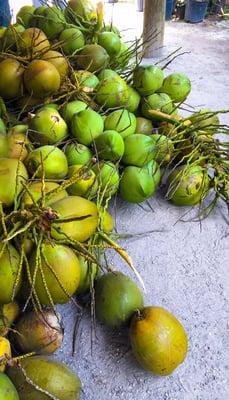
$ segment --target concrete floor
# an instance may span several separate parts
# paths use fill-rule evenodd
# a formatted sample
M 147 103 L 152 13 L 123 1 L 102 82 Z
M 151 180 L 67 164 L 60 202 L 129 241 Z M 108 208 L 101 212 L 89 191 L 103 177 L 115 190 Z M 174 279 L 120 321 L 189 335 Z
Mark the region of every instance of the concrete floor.
M 158 196 L 151 201 L 154 212 L 145 206 L 145 210 L 139 207 L 118 202 L 117 227 L 119 232 L 135 233 L 163 229 L 164 233 L 154 233 L 137 241 L 132 239 L 122 243 L 131 255 L 146 284 L 145 305 L 162 305 L 175 314 L 184 325 L 189 337 L 189 352 L 186 361 L 171 376 L 163 378 L 155 377 L 143 371 L 136 363 L 131 354 L 125 332 L 112 332 L 98 324 L 91 352 L 91 339 L 90 316 L 87 312 L 80 326 L 76 356 L 71 357 L 71 349 L 73 328 L 76 312 L 72 304 L 60 307 L 65 326 L 65 334 L 64 345 L 56 356 L 78 372 L 83 384 L 82 400 L 229 400 L 228 364 L 229 354 L 228 316 L 229 308 L 229 266 L 228 226 L 221 215 L 223 208 L 219 207 L 202 225 L 192 222 L 177 222 L 186 210 L 173 206 Z M 208 107 L 214 109 L 229 108 L 229 33 L 227 24 L 202 23 L 197 25 L 192 25 L 181 22 L 166 22 L 164 55 L 181 46 L 183 51 L 191 52 L 175 60 L 166 72 L 183 71 L 192 79 L 192 92 L 187 102 L 194 106 Z M 141 15 L 135 13 L 135 9 L 120 5 L 114 11 L 114 23 L 121 28 L 132 27 L 132 36 L 141 29 Z M 121 260 L 115 257 L 112 265 L 129 273 Z M 221 120 L 229 125 L 229 115 L 224 115 Z

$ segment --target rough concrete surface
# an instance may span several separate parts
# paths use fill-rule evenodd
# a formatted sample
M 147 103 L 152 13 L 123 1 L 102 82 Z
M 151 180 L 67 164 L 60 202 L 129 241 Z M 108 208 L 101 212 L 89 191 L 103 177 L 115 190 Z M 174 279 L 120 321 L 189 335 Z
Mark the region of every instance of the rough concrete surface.
M 145 304 L 164 306 L 178 317 L 187 331 L 189 339 L 189 350 L 187 360 L 169 377 L 154 377 L 142 370 L 135 361 L 130 350 L 126 332 L 112 332 L 97 323 L 96 334 L 91 351 L 91 328 L 89 311 L 86 311 L 78 332 L 76 356 L 71 356 L 73 327 L 76 316 L 76 309 L 70 304 L 60 307 L 63 316 L 65 327 L 64 345 L 56 356 L 78 372 L 83 384 L 82 400 L 229 400 L 228 366 L 229 356 L 228 313 L 229 275 L 228 269 L 229 261 L 228 226 L 221 215 L 227 211 L 220 206 L 201 226 L 198 222 L 178 222 L 187 209 L 175 207 L 165 201 L 159 195 L 150 201 L 153 211 L 145 204 L 144 208 L 119 201 L 117 205 L 117 230 L 123 233 L 136 233 L 154 230 L 165 230 L 150 235 L 121 242 L 133 259 L 146 284 Z M 194 106 L 206 106 L 213 109 L 229 108 L 229 33 L 227 24 L 202 23 L 197 25 L 192 25 L 181 22 L 166 22 L 164 55 L 181 46 L 183 50 L 191 53 L 176 59 L 167 71 L 183 71 L 191 78 L 193 90 L 187 102 Z M 135 13 L 134 8 L 127 8 L 126 4 L 117 6 L 114 12 L 114 23 L 122 28 L 133 27 L 133 34 L 141 29 L 141 15 Z M 119 258 L 115 257 L 112 261 L 112 265 L 129 273 L 128 269 Z M 229 124 L 229 117 L 224 115 L 221 120 Z

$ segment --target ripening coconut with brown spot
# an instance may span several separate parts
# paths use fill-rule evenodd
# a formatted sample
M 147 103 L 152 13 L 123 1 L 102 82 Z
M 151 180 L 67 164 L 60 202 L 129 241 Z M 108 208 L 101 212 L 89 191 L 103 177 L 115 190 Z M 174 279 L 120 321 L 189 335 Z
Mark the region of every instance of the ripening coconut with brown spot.
M 49 62 L 44 60 L 40 60 L 36 59 L 31 62 L 26 70 L 24 74 L 24 80 L 25 86 L 27 90 L 33 97 L 40 98 L 44 98 L 53 94 L 59 90 L 60 86 L 60 75 L 57 69 L 53 64 Z

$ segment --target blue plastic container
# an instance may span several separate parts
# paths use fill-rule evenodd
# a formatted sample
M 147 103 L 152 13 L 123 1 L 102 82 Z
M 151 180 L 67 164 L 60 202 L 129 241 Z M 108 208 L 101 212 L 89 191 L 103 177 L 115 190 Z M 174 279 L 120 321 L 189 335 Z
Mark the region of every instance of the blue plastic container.
M 166 7 L 165 18 L 166 20 L 170 20 L 172 16 L 174 1 L 175 0 L 166 0 Z
M 205 2 L 194 0 L 188 0 L 185 11 L 185 20 L 192 23 L 197 23 L 202 22 L 205 16 L 207 10 L 208 2 L 209 1 L 203 1 Z

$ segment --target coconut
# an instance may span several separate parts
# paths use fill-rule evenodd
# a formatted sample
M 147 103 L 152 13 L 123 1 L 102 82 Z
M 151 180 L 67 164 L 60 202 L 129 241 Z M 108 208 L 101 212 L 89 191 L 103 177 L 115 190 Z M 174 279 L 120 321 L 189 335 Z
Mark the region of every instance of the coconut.
M 151 110 L 155 110 L 160 111 L 167 114 L 171 114 L 173 111 L 174 107 L 171 99 L 167 94 L 163 93 L 156 93 L 151 95 L 144 98 L 142 104 L 142 110 L 143 116 L 152 120 L 155 120 L 155 117 L 151 115 L 148 111 Z
M 5 374 L 0 372 L 0 400 L 20 400 L 17 392 L 16 389 L 10 379 Z
M 23 188 L 23 183 L 26 183 L 28 176 L 27 171 L 23 163 L 17 159 L 1 158 L 0 161 L 0 202 L 4 205 L 8 207 L 12 206 L 21 192 Z
M 50 44 L 44 32 L 37 28 L 27 28 L 20 36 L 20 49 L 24 55 L 25 54 L 26 54 L 32 57 L 33 57 L 38 53 L 44 52 L 48 50 L 50 48 Z
M 61 82 L 60 75 L 56 67 L 50 62 L 43 60 L 33 60 L 29 65 L 25 71 L 24 76 L 24 81 L 27 91 L 35 97 L 39 98 L 43 98 L 51 95 L 58 91 Z
M 72 28 L 64 29 L 61 33 L 59 37 L 59 41 L 61 42 L 61 48 L 66 55 L 72 55 L 80 49 L 85 45 L 85 41 L 84 37 L 82 33 L 79 29 L 74 27 L 75 28 Z
M 21 34 L 25 29 L 23 25 L 16 23 L 17 24 L 9 25 L 5 31 L 3 38 L 2 44 L 3 49 L 8 52 L 9 50 L 13 51 L 16 50 L 19 46 Z
M 93 155 L 90 149 L 82 144 L 78 143 L 71 143 L 66 146 L 65 150 L 65 154 L 67 158 L 68 164 L 69 166 L 76 165 L 83 165 L 89 163 L 91 160 Z
M 6 361 L 6 359 L 11 357 L 11 348 L 9 340 L 4 337 L 1 337 L 0 335 L 0 372 L 4 372 L 6 367 L 4 361 Z
M 120 109 L 122 110 L 116 110 L 111 113 L 106 117 L 104 125 L 105 125 L 105 130 L 113 130 L 117 131 L 125 140 L 126 137 L 135 133 L 136 127 L 136 118 L 134 114 L 129 112 L 125 109 Z
M 141 167 L 145 165 L 155 157 L 155 145 L 154 141 L 150 136 L 139 134 L 129 135 L 125 140 L 125 150 L 122 159 L 122 163 L 126 165 L 132 165 L 136 166 Z
M 39 14 L 40 16 L 37 21 L 38 21 L 38 25 L 37 26 L 42 30 L 43 30 L 49 39 L 53 39 L 57 37 L 64 29 L 66 24 L 66 21 L 64 15 L 62 11 L 59 7 L 54 6 L 52 7 L 48 6 L 41 9 Z
M 82 101 L 76 100 L 75 100 L 64 104 L 64 106 L 60 109 L 60 113 L 68 125 L 70 126 L 73 115 L 81 111 L 86 109 L 88 106 L 87 104 Z
M 121 46 L 121 42 L 120 38 L 116 33 L 109 31 L 104 31 L 98 34 L 98 44 L 104 48 L 107 52 L 110 57 L 113 57 L 120 53 Z
M 87 70 L 91 72 L 97 72 L 106 67 L 107 64 L 109 60 L 109 56 L 105 49 L 101 46 L 97 44 L 87 44 L 82 49 L 77 57 L 77 63 L 79 68 L 85 70 Z
M 143 306 L 143 297 L 140 291 L 134 282 L 127 276 L 120 272 L 110 272 L 103 275 L 97 282 L 95 296 L 95 304 L 96 316 L 105 324 L 112 328 L 120 326 L 127 323 L 135 311 L 141 309 Z
M 59 73 L 62 81 L 65 79 L 68 74 L 69 70 L 69 65 L 67 60 L 61 53 L 57 51 L 50 50 L 42 54 L 42 59 L 47 61 L 54 65 Z
M 93 168 L 94 171 L 97 177 L 97 179 L 99 186 L 98 192 L 99 192 L 101 196 L 106 197 L 110 197 L 116 193 L 118 189 L 119 183 L 119 175 L 117 167 L 112 163 L 110 162 L 98 162 Z
M 10 367 L 7 372 L 19 393 L 20 399 L 27 400 L 50 400 L 50 397 L 60 400 L 79 400 L 80 396 L 81 384 L 80 380 L 76 374 L 63 364 L 53 360 L 47 356 L 35 356 L 33 357 L 28 357 L 20 360 L 20 364 L 25 372 L 25 375 L 22 371 L 19 366 L 15 365 Z M 40 387 L 41 391 L 38 391 Z
M 153 126 L 151 120 L 148 119 L 143 117 L 137 117 L 136 120 L 136 133 L 138 133 L 146 135 L 151 135 L 153 130 Z
M 30 5 L 26 5 L 26 6 L 21 7 L 16 16 L 16 19 L 17 23 L 22 25 L 26 28 L 28 28 L 29 27 L 31 22 L 32 22 L 33 16 L 35 9 L 35 7 Z
M 95 139 L 95 143 L 94 143 L 96 151 L 96 155 L 97 155 L 99 159 L 109 160 L 112 161 L 116 161 L 121 159 L 124 153 L 124 142 L 122 137 L 117 131 L 111 130 L 107 130 L 102 133 L 99 137 Z
M 99 222 L 100 228 L 101 230 L 106 233 L 111 233 L 114 228 L 114 221 L 112 216 L 111 215 L 105 208 L 101 207 L 99 209 L 99 216 L 100 224 Z
M 19 307 L 17 303 L 15 302 L 9 302 L 11 303 L 1 305 L 0 308 L 0 336 L 6 336 L 8 333 L 10 327 L 18 316 L 19 314 Z
M 169 95 L 172 100 L 176 103 L 185 101 L 191 90 L 191 83 L 189 79 L 185 74 L 179 73 L 173 73 L 165 78 L 162 86 L 161 91 Z
M 76 85 L 82 87 L 82 89 L 87 91 L 89 89 L 87 88 L 94 89 L 98 86 L 99 82 L 99 79 L 92 73 L 88 71 L 80 70 L 78 71 L 74 71 L 73 75 L 72 73 L 72 78 Z
M 92 1 L 90 0 L 69 0 L 67 7 L 65 9 L 65 14 L 67 21 L 71 22 L 72 23 L 77 22 L 78 17 L 80 19 L 80 23 L 85 24 L 87 24 L 87 22 L 92 23 L 96 23 L 97 19 L 97 14 L 96 9 Z
M 198 130 L 205 130 L 209 135 L 209 133 L 214 134 L 216 133 L 219 127 L 220 122 L 218 116 L 214 113 L 210 112 L 212 111 L 208 109 L 203 109 L 198 112 L 191 115 L 190 118 L 194 128 Z
M 128 102 L 126 106 L 126 109 L 130 112 L 135 113 L 137 110 L 139 106 L 141 98 L 137 91 L 133 88 L 134 87 L 129 86 L 129 97 Z
M 124 80 L 119 77 L 115 78 L 111 78 L 103 79 L 98 86 L 97 91 L 96 98 L 96 102 L 100 105 L 107 109 L 112 108 L 119 107 L 123 107 L 128 104 L 129 96 L 129 89 L 127 84 Z
M 45 181 L 44 183 L 40 181 L 32 182 L 28 185 L 28 190 L 24 192 L 22 197 L 21 200 L 21 207 L 22 209 L 28 207 L 29 207 L 41 201 L 42 197 L 42 193 L 44 193 L 44 202 L 47 207 L 51 204 L 68 196 L 68 195 L 67 191 L 63 190 L 59 191 L 58 193 L 50 194 L 50 192 L 55 191 L 60 185 L 55 182 Z
M 28 155 L 28 148 L 29 148 L 31 144 L 26 134 L 22 132 L 17 132 L 17 130 L 15 129 L 10 132 L 9 132 L 7 136 L 8 144 L 8 156 L 9 158 L 20 159 L 20 161 L 24 161 Z
M 101 80 L 113 78 L 120 78 L 120 77 L 117 72 L 111 69 L 105 69 L 107 68 L 103 69 L 100 73 L 99 71 L 98 77 L 100 81 Z
M 37 148 L 31 152 L 26 160 L 26 165 L 30 174 L 33 175 L 34 173 L 37 177 L 41 178 L 44 174 L 45 178 L 50 179 L 63 179 L 67 175 L 68 167 L 67 160 L 64 152 L 57 147 L 49 145 L 42 146 Z M 43 168 L 41 167 L 43 163 Z
M 143 96 L 148 96 L 154 93 L 159 89 L 160 89 L 163 83 L 164 75 L 163 71 L 158 67 L 155 65 L 148 65 L 146 66 L 142 65 L 140 66 L 136 66 L 138 67 L 134 70 L 133 81 L 133 85 L 139 93 Z
M 16 332 L 13 337 L 17 347 L 24 353 L 36 352 L 36 354 L 50 354 L 54 352 L 61 346 L 63 339 L 63 329 L 62 329 L 58 318 L 56 314 L 53 309 L 47 308 L 39 312 L 32 311 L 22 314 L 17 323 L 15 327 Z
M 67 136 L 68 132 L 67 124 L 64 120 L 60 115 L 58 111 L 53 108 L 44 107 L 37 112 L 30 122 L 29 128 L 29 135 L 33 141 L 42 144 L 55 144 L 60 142 Z
M 71 125 L 71 132 L 74 137 L 81 143 L 85 145 L 90 145 L 94 140 L 97 137 L 103 132 L 104 124 L 103 119 L 100 114 L 91 109 L 87 109 L 73 115 Z
M 83 242 L 89 239 L 95 232 L 99 222 L 98 215 L 98 210 L 96 204 L 84 198 L 77 196 L 70 196 L 52 204 L 52 208 L 58 215 L 60 219 L 69 219 L 69 222 L 61 222 L 59 223 L 55 221 L 52 223 L 52 227 L 51 234 L 53 238 L 58 239 L 66 239 L 67 236 L 72 240 Z
M 144 369 L 154 374 L 161 375 L 169 375 L 183 362 L 186 356 L 188 343 L 186 332 L 180 322 L 170 313 L 166 310 L 160 307 L 146 307 L 139 311 L 131 321 L 130 336 L 132 350 L 136 358 Z
M 0 74 L 1 78 L 0 83 L 0 96 L 4 98 L 5 99 L 13 99 L 13 98 L 21 96 L 23 92 L 23 79 L 24 67 L 17 60 L 10 58 L 8 58 L 0 62 Z
M 31 275 L 35 282 L 34 289 L 42 305 L 46 305 L 59 304 L 67 303 L 72 295 L 73 296 L 76 291 L 79 284 L 80 276 L 80 268 L 79 261 L 73 250 L 66 246 L 52 243 L 50 242 L 43 242 L 41 250 L 41 259 L 40 266 L 36 272 L 36 264 L 37 266 L 36 257 L 37 253 L 35 249 L 29 260 Z M 44 277 L 45 285 L 42 277 Z
M 174 150 L 173 141 L 166 136 L 158 134 L 154 134 L 150 136 L 152 140 L 153 140 L 155 145 L 154 154 L 154 159 L 160 164 L 164 164 L 169 163 L 172 157 Z
M 207 170 L 197 165 L 190 166 L 181 166 L 177 168 L 169 175 L 168 180 L 168 185 L 167 198 L 176 205 L 181 206 L 193 206 L 201 203 L 208 193 L 209 189 L 209 180 Z
M 0 266 L 1 264 L 0 275 L 1 288 L 0 295 L 0 304 L 7 304 L 11 302 L 13 295 L 17 294 L 20 288 L 21 284 L 21 277 L 17 275 L 19 274 L 20 262 L 20 257 L 18 251 L 9 243 L 2 252 L 2 244 L 1 249 L 2 254 L 0 258 Z M 19 282 L 16 282 L 16 278 L 17 280 Z
M 158 184 L 160 180 L 160 169 L 155 161 L 151 161 L 150 163 L 142 167 L 129 166 L 125 168 L 121 177 L 119 188 L 121 197 L 125 200 L 131 203 L 140 203 L 151 197 L 155 192 L 157 188 Z
M 68 193 L 71 195 L 86 197 L 90 189 L 93 185 L 95 181 L 96 177 L 95 173 L 90 169 L 87 168 L 82 165 L 73 165 L 69 167 L 68 174 L 68 178 L 71 178 L 75 176 L 78 177 L 75 183 L 74 183 L 67 188 Z

